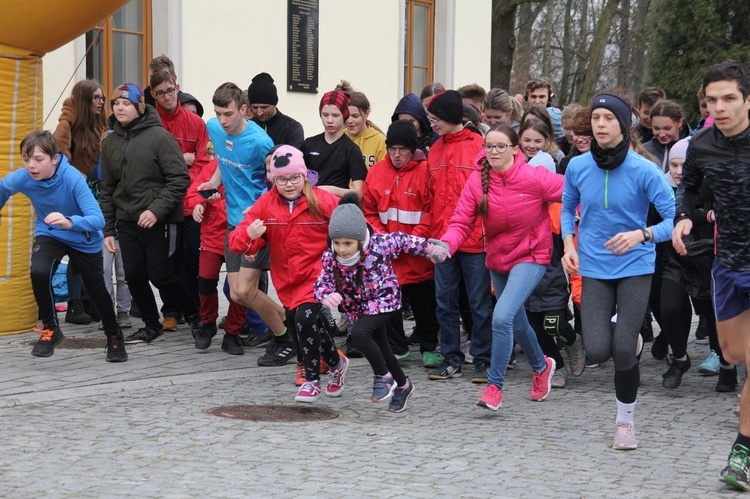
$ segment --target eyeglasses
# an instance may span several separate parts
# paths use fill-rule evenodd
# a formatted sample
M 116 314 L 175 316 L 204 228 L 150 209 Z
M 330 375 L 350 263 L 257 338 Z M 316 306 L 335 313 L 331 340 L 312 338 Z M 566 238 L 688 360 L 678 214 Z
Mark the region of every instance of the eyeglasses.
M 105 101 L 105 97 L 102 95 L 94 95 L 93 98 L 93 100 L 101 102 L 103 102 Z
M 433 126 L 437 125 L 438 122 L 441 121 L 440 118 L 434 119 L 436 118 L 429 118 L 428 116 L 428 119 L 429 123 Z
M 410 152 L 410 149 L 403 147 L 386 147 L 387 151 L 392 154 L 396 154 L 401 155 Z
M 175 94 L 177 88 L 173 87 L 163 91 L 156 91 L 155 93 L 156 97 L 161 98 L 167 95 L 171 96 Z
M 509 144 L 505 144 L 503 143 L 494 145 L 486 143 L 482 145 L 485 151 L 485 152 L 489 153 L 495 150 L 500 153 L 504 153 L 511 145 Z
M 296 185 L 300 183 L 303 178 L 303 174 L 297 174 L 290 177 L 276 177 L 274 180 L 277 186 L 284 186 L 288 184 L 286 183 L 291 183 L 292 185 Z

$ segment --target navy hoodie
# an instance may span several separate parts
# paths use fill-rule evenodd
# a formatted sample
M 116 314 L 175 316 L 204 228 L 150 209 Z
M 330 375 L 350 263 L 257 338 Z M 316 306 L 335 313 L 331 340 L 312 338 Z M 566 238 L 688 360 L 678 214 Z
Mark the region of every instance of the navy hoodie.
M 418 137 L 418 148 L 427 154 L 431 145 L 439 138 L 439 135 L 433 131 L 423 104 L 416 94 L 411 93 L 404 96 L 397 105 L 391 118 L 392 122 L 397 121 L 399 114 L 409 114 L 419 121 L 422 131 L 422 136 Z

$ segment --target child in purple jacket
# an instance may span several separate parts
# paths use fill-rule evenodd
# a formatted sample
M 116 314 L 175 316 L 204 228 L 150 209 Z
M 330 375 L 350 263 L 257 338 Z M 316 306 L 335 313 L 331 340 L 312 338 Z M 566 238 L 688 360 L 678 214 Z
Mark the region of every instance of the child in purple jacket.
M 340 303 L 351 324 L 351 336 L 356 348 L 363 352 L 371 366 L 375 376 L 371 401 L 376 402 L 390 400 L 389 411 L 400 412 L 405 409 L 407 400 L 413 394 L 413 386 L 390 349 L 385 327 L 386 322 L 395 313 L 400 313 L 401 305 L 400 287 L 391 262 L 402 252 L 425 257 L 439 263 L 448 257 L 447 245 L 439 241 L 409 235 L 399 232 L 387 234 L 370 234 L 363 213 L 357 205 L 358 197 L 345 196 L 340 204 L 332 213 L 329 224 L 329 235 L 332 241 L 331 248 L 323 253 L 323 267 L 315 285 L 315 297 L 324 306 L 335 309 Z

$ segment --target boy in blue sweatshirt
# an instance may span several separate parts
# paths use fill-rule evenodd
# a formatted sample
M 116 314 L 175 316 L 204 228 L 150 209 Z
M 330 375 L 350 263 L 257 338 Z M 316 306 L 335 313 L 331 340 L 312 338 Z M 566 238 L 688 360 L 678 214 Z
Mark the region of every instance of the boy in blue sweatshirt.
M 21 142 L 20 149 L 25 168 L 10 173 L 0 180 L 0 210 L 12 195 L 21 192 L 29 198 L 35 210 L 36 218 L 30 270 L 33 291 L 40 313 L 42 328 L 33 329 L 42 336 L 32 350 L 32 356 L 47 357 L 54 355 L 54 347 L 64 339 L 56 314 L 51 284 L 51 278 L 64 255 L 68 255 L 70 262 L 80 271 L 86 290 L 100 312 L 107 341 L 107 362 L 127 362 L 122 332 L 118 325 L 112 301 L 104 283 L 102 257 L 104 217 L 84 178 L 58 151 L 56 140 L 49 131 L 33 131 Z

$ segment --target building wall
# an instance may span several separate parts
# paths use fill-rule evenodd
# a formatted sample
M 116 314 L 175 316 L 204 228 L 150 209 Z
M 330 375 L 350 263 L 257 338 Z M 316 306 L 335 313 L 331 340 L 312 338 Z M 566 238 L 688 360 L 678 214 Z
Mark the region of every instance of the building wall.
M 350 81 L 354 87 L 368 96 L 372 107 L 371 120 L 382 129 L 387 128 L 394 107 L 402 95 L 403 34 L 404 0 L 320 0 L 319 35 L 319 93 L 311 94 L 286 91 L 287 51 L 287 2 L 260 0 L 153 0 L 153 55 L 165 53 L 175 61 L 180 86 L 199 99 L 206 109 L 205 120 L 212 116 L 211 96 L 216 87 L 226 81 L 232 81 L 245 90 L 256 73 L 267 72 L 273 76 L 279 92 L 279 109 L 302 123 L 308 136 L 320 133 L 322 129 L 318 115 L 318 103 L 324 92 L 330 90 L 342 79 Z M 475 82 L 487 87 L 489 83 L 489 44 L 491 0 L 436 0 L 435 79 L 451 87 Z M 60 94 L 68 96 L 73 83 L 83 77 L 80 70 L 67 89 L 63 89 L 83 54 L 83 41 L 80 39 L 44 56 L 44 102 L 45 117 Z M 46 128 L 54 128 L 61 105 L 61 100 L 52 113 Z

